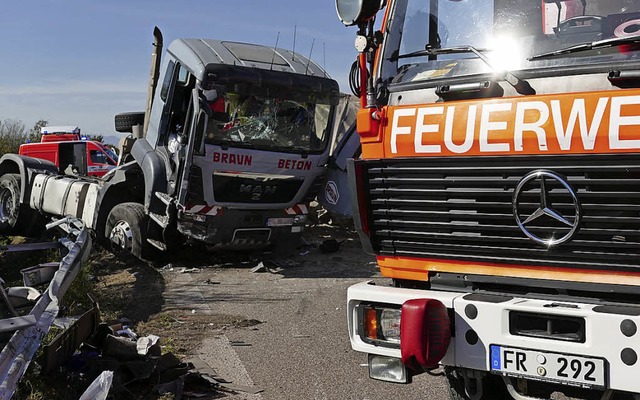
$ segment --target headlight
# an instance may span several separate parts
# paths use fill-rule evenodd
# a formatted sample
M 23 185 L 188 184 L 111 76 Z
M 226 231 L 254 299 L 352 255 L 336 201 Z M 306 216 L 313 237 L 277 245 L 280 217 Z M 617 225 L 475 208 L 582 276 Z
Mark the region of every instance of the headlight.
M 398 348 L 400 343 L 400 325 L 401 311 L 399 308 L 390 306 L 361 304 L 358 308 L 358 316 L 361 329 L 360 334 L 361 339 L 365 342 L 388 347 Z

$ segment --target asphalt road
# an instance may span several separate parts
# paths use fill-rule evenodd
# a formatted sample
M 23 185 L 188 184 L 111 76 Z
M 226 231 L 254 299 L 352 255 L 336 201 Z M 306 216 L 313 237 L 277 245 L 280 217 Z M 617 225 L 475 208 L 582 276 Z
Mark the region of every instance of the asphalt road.
M 256 264 L 234 265 L 209 265 L 194 273 L 180 273 L 178 268 L 165 274 L 167 285 L 165 300 L 165 307 L 191 307 L 193 313 L 233 315 L 262 322 L 252 326 L 229 326 L 224 329 L 213 329 L 203 334 L 197 355 L 225 379 L 249 390 L 230 397 L 254 400 L 285 399 L 447 399 L 444 379 L 423 374 L 414 378 L 414 383 L 407 385 L 385 383 L 369 379 L 365 355 L 352 350 L 348 339 L 346 317 L 346 290 L 352 284 L 372 279 L 385 282 L 378 274 L 373 257 L 363 254 L 358 241 L 348 238 L 337 253 L 323 254 L 315 247 L 299 250 L 294 257 L 284 259 L 277 265 L 271 264 L 271 272 L 253 273 L 250 268 Z

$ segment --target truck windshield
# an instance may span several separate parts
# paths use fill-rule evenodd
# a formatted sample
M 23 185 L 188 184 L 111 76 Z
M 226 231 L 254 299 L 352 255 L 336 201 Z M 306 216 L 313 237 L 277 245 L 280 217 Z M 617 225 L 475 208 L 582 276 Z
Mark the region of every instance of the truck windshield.
M 249 88 L 245 91 L 231 85 L 225 86 L 217 85 L 215 98 L 207 97 L 214 115 L 209 121 L 205 143 L 210 144 L 257 148 L 257 149 L 300 153 L 322 153 L 328 144 L 329 126 L 333 101 L 331 95 L 323 96 L 317 93 L 309 93 L 293 90 L 280 90 L 276 88 L 263 87 L 257 90 Z
M 399 81 L 408 81 L 478 75 L 501 71 L 518 71 L 554 68 L 570 71 L 573 67 L 601 65 L 606 72 L 611 65 L 635 61 L 640 55 L 640 2 L 636 0 L 465 0 L 399 0 L 394 3 L 393 20 L 404 21 L 400 24 L 390 24 L 387 54 L 392 55 L 386 58 L 384 74 Z M 482 62 L 474 53 L 424 54 L 424 49 L 453 48 L 459 46 L 472 46 L 482 52 L 491 63 Z M 559 51 L 578 46 L 574 51 Z M 592 46 L 584 45 L 599 42 Z

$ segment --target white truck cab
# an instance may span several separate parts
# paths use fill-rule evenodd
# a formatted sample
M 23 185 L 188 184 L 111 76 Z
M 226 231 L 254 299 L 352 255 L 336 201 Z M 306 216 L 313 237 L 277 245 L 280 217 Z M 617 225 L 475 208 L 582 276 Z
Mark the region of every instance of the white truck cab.
M 141 258 L 160 250 L 164 250 L 188 238 L 216 247 L 248 248 L 268 246 L 278 239 L 300 234 L 306 222 L 309 203 L 320 189 L 327 167 L 335 107 L 340 99 L 338 84 L 311 60 L 287 50 L 250 44 L 206 39 L 178 39 L 169 46 L 161 68 L 162 35 L 156 27 L 152 67 L 146 111 L 120 114 L 115 117 L 115 130 L 132 134 L 122 146 L 119 165 L 99 181 L 61 176 L 53 164 L 9 154 L 0 159 L 0 197 L 5 199 L 0 215 L 0 228 L 13 229 L 22 215 L 36 212 L 58 217 L 70 214 L 78 216 L 103 239 L 116 249 L 128 251 Z

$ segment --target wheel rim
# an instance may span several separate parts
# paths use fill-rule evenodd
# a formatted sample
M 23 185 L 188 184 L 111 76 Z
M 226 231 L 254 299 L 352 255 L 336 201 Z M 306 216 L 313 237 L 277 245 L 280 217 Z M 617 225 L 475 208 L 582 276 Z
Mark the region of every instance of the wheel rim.
M 126 251 L 131 252 L 133 244 L 133 234 L 130 226 L 128 222 L 123 220 L 119 220 L 114 226 L 111 230 L 109 239 L 114 250 L 122 250 Z
M 0 222 L 6 222 L 10 220 L 15 213 L 15 207 L 12 192 L 8 188 L 4 187 L 0 189 Z

